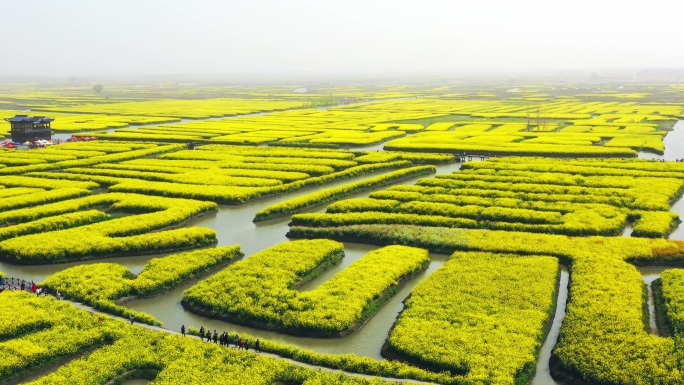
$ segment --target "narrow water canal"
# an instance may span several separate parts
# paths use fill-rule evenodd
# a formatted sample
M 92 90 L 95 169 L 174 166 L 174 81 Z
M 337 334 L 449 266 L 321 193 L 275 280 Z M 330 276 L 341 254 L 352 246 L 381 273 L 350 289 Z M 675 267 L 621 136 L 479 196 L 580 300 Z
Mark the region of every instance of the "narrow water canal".
M 565 314 L 568 296 L 569 274 L 567 266 L 562 266 L 555 314 L 553 323 L 541 348 L 539 353 L 536 372 L 531 382 L 534 385 L 543 385 L 558 384 L 551 378 L 549 363 L 552 351 L 555 346 L 558 339 L 561 324 Z

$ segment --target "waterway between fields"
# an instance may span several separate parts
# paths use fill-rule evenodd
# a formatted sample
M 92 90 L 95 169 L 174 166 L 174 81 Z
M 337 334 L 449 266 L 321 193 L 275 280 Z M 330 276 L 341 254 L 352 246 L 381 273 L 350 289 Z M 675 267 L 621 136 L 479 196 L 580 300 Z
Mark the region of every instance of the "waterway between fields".
M 351 353 L 381 359 L 380 350 L 394 321 L 403 307 L 403 301 L 415 286 L 443 264 L 448 259 L 448 255 L 430 254 L 431 264 L 426 271 L 410 281 L 357 332 L 347 337 L 332 340 L 327 339 L 296 337 L 242 326 L 207 318 L 185 311 L 180 304 L 182 292 L 194 283 L 188 283 L 154 298 L 142 299 L 127 303 L 130 308 L 152 314 L 164 323 L 166 328 L 179 330 L 181 325 L 203 326 L 209 329 L 244 332 L 261 337 L 295 344 L 302 347 L 325 353 Z M 288 240 L 285 236 L 288 229 L 289 218 L 256 223 L 252 222 L 255 212 L 269 205 L 308 193 L 322 187 L 314 187 L 283 196 L 272 197 L 237 206 L 221 206 L 217 213 L 197 219 L 193 224 L 211 228 L 217 232 L 219 245 L 240 244 L 247 257 L 259 251 Z M 567 267 L 562 267 L 558 299 L 558 304 L 552 327 L 540 351 L 536 374 L 531 383 L 535 385 L 547 385 L 556 384 L 549 374 L 549 357 L 558 337 L 560 326 L 565 313 L 569 277 Z M 41 266 L 16 266 L 0 261 L 0 270 L 11 276 L 40 281 L 53 273 L 74 265 L 86 263 L 113 262 L 127 266 L 134 273 L 139 273 L 151 256 L 133 256 L 93 261 Z M 330 278 L 366 253 L 377 247 L 369 245 L 345 243 L 345 257 L 342 262 L 306 285 L 303 290 L 313 288 Z M 673 160 L 684 156 L 684 121 L 680 121 L 665 138 L 666 150 L 664 155 L 640 154 L 640 157 Z M 648 267 L 640 269 L 645 281 L 649 282 L 658 277 L 665 268 Z M 460 163 L 438 166 L 438 173 L 450 173 L 459 169 Z M 684 200 L 679 200 L 671 209 L 684 218 Z M 684 240 L 684 226 L 679 226 L 669 238 Z M 330 187 L 368 178 L 372 175 L 334 183 L 324 187 Z M 308 212 L 324 212 L 324 205 Z M 419 178 L 414 178 L 401 183 L 412 184 Z M 360 197 L 369 196 L 367 192 L 355 196 Z M 629 230 L 624 235 L 629 236 Z

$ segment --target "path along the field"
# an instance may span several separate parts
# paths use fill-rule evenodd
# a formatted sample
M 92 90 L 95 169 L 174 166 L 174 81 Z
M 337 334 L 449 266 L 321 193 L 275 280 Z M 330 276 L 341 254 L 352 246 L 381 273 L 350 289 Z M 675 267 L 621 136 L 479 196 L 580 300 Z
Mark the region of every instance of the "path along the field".
M 251 354 L 256 354 L 273 358 L 283 360 L 289 363 L 303 367 L 318 370 L 334 373 L 342 373 L 347 376 L 372 379 L 373 378 L 393 382 L 400 384 L 433 384 L 431 383 L 408 379 L 391 378 L 368 375 L 350 372 L 319 366 L 312 365 L 276 355 L 277 354 L 250 351 Z M 141 323 L 137 323 L 134 325 L 158 332 L 163 332 L 169 334 L 181 334 L 180 332 L 146 324 Z M 92 313 L 103 313 L 93 307 L 78 302 L 66 301 L 78 308 Z M 102 314 L 107 314 L 107 316 L 129 322 L 128 319 L 110 314 L 104 313 Z M 186 334 L 188 338 L 200 339 L 199 337 Z M 235 349 L 237 348 L 228 346 L 227 349 Z

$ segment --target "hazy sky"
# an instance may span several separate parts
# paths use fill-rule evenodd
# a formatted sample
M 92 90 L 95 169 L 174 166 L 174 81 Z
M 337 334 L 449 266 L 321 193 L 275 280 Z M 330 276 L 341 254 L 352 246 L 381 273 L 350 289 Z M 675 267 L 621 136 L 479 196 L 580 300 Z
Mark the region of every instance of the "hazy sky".
M 384 0 L 250 0 L 134 0 L 0 0 L 0 40 L 3 51 L 0 61 L 0 76 L 81 76 L 183 74 L 421 74 L 444 74 L 479 71 L 498 71 L 662 67 L 667 68 L 684 67 L 684 1 L 545 0 L 492 1 Z

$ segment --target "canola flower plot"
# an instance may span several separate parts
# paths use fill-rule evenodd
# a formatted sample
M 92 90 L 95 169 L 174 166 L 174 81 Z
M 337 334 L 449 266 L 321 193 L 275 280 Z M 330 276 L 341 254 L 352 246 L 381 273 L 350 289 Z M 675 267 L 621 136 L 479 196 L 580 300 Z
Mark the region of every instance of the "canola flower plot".
M 513 91 L 500 100 L 468 100 L 467 94 L 434 96 L 404 100 L 376 100 L 370 103 L 328 107 L 325 111 L 315 109 L 313 104 L 303 103 L 304 108 L 273 112 L 266 115 L 132 128 L 120 127 L 114 132 L 98 132 L 99 138 L 107 140 L 177 142 L 199 141 L 204 143 L 301 147 L 320 147 L 365 146 L 386 142 L 385 149 L 428 152 L 482 152 L 515 155 L 636 156 L 636 151 L 664 152 L 662 138 L 684 108 L 676 103 L 644 103 L 641 96 L 631 101 L 595 101 L 593 94 L 580 94 L 575 98 L 559 95 L 555 97 L 536 98 L 529 95 L 520 96 Z M 71 110 L 92 113 L 103 107 L 126 108 L 133 119 L 132 114 L 143 115 L 160 108 L 165 116 L 178 116 L 178 111 L 167 112 L 164 105 L 189 103 L 181 115 L 186 116 L 193 107 L 191 101 L 147 101 L 145 102 L 72 106 L 66 107 Z M 207 109 L 217 108 L 215 98 L 205 101 Z M 477 95 L 483 97 L 502 96 L 499 89 L 494 93 Z M 124 115 L 109 118 L 126 121 Z M 629 99 L 638 93 L 624 95 Z M 61 110 L 65 107 L 53 107 L 52 110 Z M 254 99 L 256 105 L 264 100 Z M 422 90 L 412 95 L 418 95 L 426 91 Z M 529 119 L 532 112 L 536 119 Z
M 217 265 L 243 256 L 239 246 L 226 246 L 212 249 L 206 249 L 176 254 L 149 260 L 141 273 L 135 276 L 124 266 L 113 263 L 100 263 L 70 267 L 54 274 L 40 284 L 53 290 L 58 290 L 68 299 L 79 301 L 92 306 L 99 310 L 126 317 L 133 315 L 136 320 L 154 325 L 162 324 L 152 316 L 132 310 L 121 305 L 116 301 L 131 296 L 149 296 L 174 287 L 186 280 L 202 274 Z
M 336 263 L 343 257 L 343 244 L 328 240 L 307 240 L 282 243 L 252 256 L 229 267 L 185 291 L 182 303 L 189 310 L 243 324 L 295 334 L 326 337 L 341 336 L 353 332 L 385 302 L 393 295 L 396 288 L 402 281 L 425 269 L 429 262 L 427 251 L 403 246 L 391 246 L 370 252 L 325 283 L 313 290 L 301 292 L 296 289 Z
M 378 245 L 400 244 L 427 249 L 439 253 L 452 253 L 456 251 L 483 251 L 499 253 L 546 255 L 560 258 L 563 263 L 570 264 L 576 255 L 589 254 L 598 254 L 635 265 L 677 265 L 684 264 L 684 241 L 630 237 L 605 237 L 601 236 L 579 237 L 570 237 L 563 235 L 542 234 L 508 231 L 459 229 L 438 227 L 406 225 L 354 225 L 338 227 L 318 227 L 292 226 L 287 237 L 312 239 L 317 238 L 340 239 Z
M 89 195 L 91 191 L 78 188 L 65 188 L 55 189 L 47 191 L 41 191 L 30 194 L 23 194 L 19 196 L 11 197 L 6 197 L 0 198 L 0 210 L 5 211 L 54 202 L 67 200 L 68 199 Z
M 95 154 L 95 156 L 86 156 L 76 159 L 64 160 L 53 162 L 44 161 L 39 163 L 0 168 L 0 175 L 18 175 L 30 172 L 38 172 L 58 170 L 67 168 L 82 167 L 87 167 L 102 163 L 116 162 L 153 156 L 184 148 L 184 146 L 179 144 L 161 145 L 155 144 L 151 146 L 140 147 L 126 151 L 115 152 L 109 153 L 88 151 L 91 155 Z M 74 147 L 74 151 L 78 150 L 77 143 L 67 143 L 54 148 L 60 147 L 65 150 Z M 104 143 L 103 147 L 109 147 L 109 143 Z M 50 149 L 42 150 L 35 150 L 39 152 L 52 150 Z M 91 146 L 95 146 L 94 142 L 90 142 Z
M 38 219 L 27 223 L 18 224 L 10 226 L 0 227 L 0 241 L 3 240 L 25 235 L 36 234 L 52 231 L 82 226 L 110 219 L 110 216 L 105 213 L 98 210 L 88 210 L 84 211 L 71 213 L 50 217 Z
M 111 152 L 110 147 L 125 148 L 125 143 L 105 143 L 99 145 L 112 153 L 79 159 L 2 168 L 9 180 L 6 186 L 30 186 L 29 181 L 35 180 L 38 187 L 53 188 L 73 184 L 82 188 L 108 187 L 110 191 L 135 193 L 194 199 L 209 200 L 223 204 L 240 204 L 263 196 L 287 193 L 308 187 L 387 170 L 409 168 L 417 164 L 440 164 L 452 162 L 456 159 L 449 154 L 420 154 L 398 153 L 388 156 L 360 151 L 293 149 L 216 145 L 201 146 L 195 150 L 185 150 L 179 145 L 158 146 Z M 64 145 L 68 147 L 79 143 Z
M 534 372 L 538 351 L 546 334 L 547 323 L 553 315 L 559 266 L 556 257 L 525 256 L 479 252 L 456 252 L 444 265 L 414 288 L 389 337 L 383 353 L 387 356 L 401 358 L 417 365 L 439 371 L 444 370 L 462 375 L 475 382 L 488 382 L 504 384 L 527 383 Z
M 0 189 L 0 200 L 9 197 L 14 197 L 27 194 L 36 193 L 44 191 L 43 189 L 37 188 L 20 187 L 12 188 L 7 188 L 3 185 Z
M 73 182 L 58 180 L 45 179 L 28 176 L 18 176 L 10 175 L 8 176 L 2 176 L 2 185 L 6 187 L 27 188 L 37 188 L 46 190 L 67 189 L 67 188 L 76 189 L 93 190 L 99 187 L 98 183 L 90 182 Z
M 0 379 L 21 380 L 33 369 L 44 363 L 86 352 L 90 353 L 69 362 L 52 372 L 26 383 L 31 385 L 84 384 L 105 384 L 130 378 L 151 377 L 158 384 L 186 384 L 190 385 L 221 384 L 253 384 L 276 383 L 377 385 L 390 383 L 378 379 L 354 377 L 334 373 L 322 372 L 289 363 L 283 360 L 204 343 L 194 339 L 148 330 L 98 314 L 91 314 L 75 308 L 66 302 L 50 298 L 38 297 L 22 292 L 2 292 L 0 296 L 0 314 L 8 316 L 0 319 L 0 349 L 3 358 L 0 362 Z
M 667 270 L 661 273 L 660 277 L 653 284 L 657 317 L 659 329 L 661 335 L 673 335 L 677 342 L 681 340 L 684 329 L 684 271 L 678 269 L 676 270 Z
M 363 181 L 323 190 L 308 194 L 269 206 L 257 212 L 254 219 L 254 222 L 290 215 L 330 202 L 345 196 L 369 190 L 376 187 L 394 183 L 414 176 L 430 174 L 436 171 L 435 166 L 418 166 L 388 173 Z
M 0 257 L 12 263 L 27 264 L 39 264 L 98 258 L 128 254 L 155 253 L 205 246 L 216 242 L 216 233 L 210 229 L 194 227 L 169 228 L 179 226 L 195 216 L 216 209 L 215 203 L 172 198 L 154 197 L 134 194 L 108 193 L 72 199 L 54 203 L 8 211 L 0 212 L 0 223 L 13 224 L 0 229 Z M 112 217 L 98 210 L 106 207 L 112 213 L 121 212 L 135 215 Z
M 474 383 L 463 376 L 458 375 L 454 376 L 446 371 L 434 372 L 419 368 L 398 360 L 378 360 L 363 356 L 358 356 L 354 354 L 333 354 L 321 353 L 270 339 L 260 339 L 260 349 L 265 352 L 273 353 L 281 357 L 290 358 L 300 362 L 332 369 L 342 370 L 348 372 L 389 378 L 406 379 L 443 384 L 466 385 L 473 385 Z M 238 335 L 251 341 L 259 338 L 241 331 Z M 188 334 L 199 336 L 199 329 L 190 325 Z M 229 336 L 234 338 L 238 333 L 230 331 Z
M 159 325 L 153 316 L 124 307 L 128 297 L 154 295 L 241 258 L 238 246 L 178 252 L 218 243 L 214 230 L 184 226 L 199 215 L 216 210 L 218 204 L 235 204 L 321 185 L 319 191 L 266 208 L 256 218 L 291 214 L 319 204 L 330 204 L 324 214 L 294 214 L 288 237 L 314 239 L 285 242 L 234 264 L 183 292 L 183 306 L 197 313 L 250 326 L 310 337 L 340 337 L 355 331 L 407 281 L 428 267 L 427 250 L 453 254 L 451 259 L 415 287 L 387 338 L 382 354 L 400 360 L 376 360 L 351 354 L 326 354 L 261 338 L 262 350 L 316 366 L 369 375 L 457 385 L 520 385 L 529 382 L 553 306 L 559 262 L 571 271 L 567 310 L 550 363 L 551 374 L 564 382 L 610 385 L 684 384 L 682 337 L 683 272 L 669 269 L 654 287 L 659 320 L 673 329 L 658 336 L 649 333 L 645 286 L 635 265 L 684 265 L 684 243 L 665 239 L 681 220 L 669 207 L 684 193 L 684 163 L 631 159 L 639 152 L 664 153 L 664 138 L 684 114 L 680 85 L 639 83 L 618 88 L 613 85 L 532 85 L 452 86 L 313 86 L 303 94 L 289 87 L 171 85 L 159 87 L 108 86 L 106 96 L 81 87 L 25 89 L 0 88 L 0 134 L 9 134 L 5 117 L 26 113 L 55 117 L 54 130 L 104 138 L 19 152 L 0 148 L 0 258 L 9 263 L 41 264 L 164 252 L 178 253 L 150 260 L 138 277 L 116 262 L 74 265 L 50 276 L 40 284 L 109 313 Z M 55 371 L 30 380 L 32 384 L 111 384 L 142 377 L 159 384 L 297 384 L 382 383 L 374 378 L 351 378 L 125 324 L 102 314 L 89 315 L 63 302 L 19 292 L 2 292 L 0 302 L 0 382 L 21 383 L 29 373 L 47 365 L 68 361 Z M 340 200 L 343 196 L 456 161 L 463 153 L 507 156 L 463 164 L 460 172 L 420 179 L 413 185 L 396 185 L 361 198 Z M 316 288 L 303 285 L 344 258 L 341 240 L 382 245 Z M 362 151 L 363 146 L 384 144 L 385 151 Z M 344 186 L 326 189 L 325 184 L 353 179 Z M 633 237 L 617 237 L 627 225 Z M 239 332 L 251 342 L 258 337 Z
M 684 165 L 679 164 L 663 167 L 660 162 L 633 160 L 614 162 L 596 160 L 576 161 L 530 158 L 504 158 L 462 165 L 461 171 L 428 179 L 419 179 L 414 186 L 401 185 L 372 193 L 369 198 L 343 200 L 329 206 L 326 213 L 301 214 L 293 216 L 292 226 L 339 226 L 363 224 L 401 224 L 517 231 L 574 235 L 616 235 L 621 233 L 628 222 L 633 223 L 633 236 L 648 237 L 665 237 L 681 222 L 677 214 L 669 211 L 671 203 L 684 193 Z
M 553 355 L 557 361 L 555 370 L 580 376 L 589 382 L 619 384 L 650 384 L 655 383 L 674 384 L 684 382 L 678 358 L 682 352 L 675 339 L 658 337 L 647 333 L 643 315 L 644 295 L 644 284 L 639 273 L 634 266 L 619 260 L 603 257 L 599 254 L 587 254 L 575 259 L 572 266 L 572 274 L 567 311 Z
M 407 138 L 396 139 L 386 143 L 384 149 L 390 151 L 412 151 L 435 152 L 468 153 L 481 153 L 507 155 L 575 156 L 594 157 L 602 156 L 615 157 L 637 157 L 637 152 L 629 147 L 607 146 L 595 146 L 595 142 L 600 141 L 600 137 L 594 137 L 595 141 L 588 140 L 577 143 L 577 137 L 559 133 L 555 140 L 564 145 L 540 143 L 536 141 L 524 140 L 539 137 L 534 134 L 525 134 L 501 136 L 480 133 L 459 135 L 455 132 L 447 132 L 433 131 L 428 133 L 420 133 Z M 662 141 L 658 147 L 662 153 Z M 659 136 L 657 140 L 662 140 Z
M 195 119 L 254 113 L 287 109 L 301 107 L 304 103 L 297 101 L 291 101 L 260 99 L 216 98 L 215 99 L 193 100 L 158 100 L 111 103 L 103 103 L 79 105 L 70 107 L 64 106 L 40 108 L 40 111 L 49 112 L 77 113 L 144 116 L 159 117 L 169 117 L 181 119 Z
M 0 353 L 3 358 L 0 362 L 0 378 L 7 378 L 48 361 L 53 358 L 72 355 L 96 347 L 101 346 L 111 341 L 105 330 L 96 328 L 96 322 L 85 312 L 75 311 L 71 305 L 53 300 L 40 299 L 33 295 L 23 292 L 4 291 L 0 295 L 0 335 L 2 339 L 0 343 Z
M 402 122 L 435 122 L 416 134 L 390 141 L 385 144 L 385 150 L 461 152 L 479 152 L 513 155 L 636 156 L 636 150 L 662 153 L 664 149 L 662 137 L 668 132 L 659 128 L 665 127 L 679 116 L 681 105 L 642 105 L 634 103 L 589 103 L 576 100 L 563 100 L 556 98 L 539 103 L 529 100 L 517 103 L 505 100 L 482 101 L 468 100 L 416 100 L 396 101 L 360 107 L 365 110 L 386 108 L 390 105 L 401 105 L 402 111 L 407 114 L 421 111 L 434 116 Z M 529 118 L 531 111 L 536 111 L 537 118 L 531 122 Z M 442 118 L 452 116 L 453 120 Z M 436 116 L 440 111 L 444 115 Z
M 342 227 L 316 228 L 293 227 L 288 236 L 358 240 L 379 244 L 396 243 L 421 247 L 440 252 L 459 250 L 553 256 L 570 265 L 572 271 L 568 304 L 551 368 L 557 376 L 575 376 L 591 383 L 620 384 L 680 383 L 684 380 L 677 359 L 682 353 L 675 339 L 655 336 L 647 333 L 643 315 L 644 289 L 641 276 L 633 264 L 684 264 L 684 242 L 668 240 L 620 237 L 584 237 L 572 238 L 564 236 L 503 231 L 468 230 L 413 226 L 373 225 L 358 225 Z
M 173 181 L 168 174 L 189 174 L 188 167 L 158 166 L 139 164 L 122 164 L 105 164 L 97 165 L 96 168 L 103 171 L 90 171 L 98 175 L 106 175 L 109 173 L 116 177 L 142 178 L 147 177 L 151 180 L 168 181 Z M 199 176 L 210 177 L 218 176 L 235 177 L 246 177 L 268 179 L 280 181 L 286 183 L 308 178 L 310 175 L 299 171 L 282 171 L 250 169 L 235 169 L 212 167 L 210 163 L 207 168 L 199 169 L 195 169 L 195 174 L 193 174 L 198 184 L 203 183 L 212 182 L 200 179 Z M 130 171 L 128 175 L 123 172 Z
M 442 153 L 421 153 L 399 152 L 395 151 L 391 152 L 382 152 L 378 151 L 372 152 L 362 152 L 354 151 L 357 156 L 354 160 L 359 163 L 368 163 L 387 162 L 403 160 L 404 161 L 409 161 L 415 164 L 430 164 L 435 165 L 453 163 L 455 159 L 454 155 Z
M 410 166 L 408 161 L 396 161 L 392 162 L 360 165 L 336 172 L 332 172 L 326 175 L 308 178 L 290 183 L 286 183 L 274 186 L 264 187 L 227 186 L 211 185 L 196 185 L 161 182 L 152 182 L 128 179 L 123 181 L 120 179 L 116 180 L 114 185 L 110 187 L 110 191 L 131 192 L 154 195 L 170 196 L 184 198 L 208 200 L 224 204 L 239 204 L 265 196 L 280 194 L 296 191 L 305 187 L 320 185 L 331 182 L 360 176 L 373 172 Z
M 126 178 L 156 181 L 188 184 L 209 185 L 239 186 L 254 187 L 276 186 L 282 184 L 281 180 L 276 177 L 280 174 L 271 175 L 251 176 L 222 175 L 211 170 L 203 172 L 167 174 L 163 173 L 119 170 L 111 170 L 100 168 L 70 168 L 63 171 L 67 173 L 106 176 L 111 176 L 120 180 L 126 180 Z

